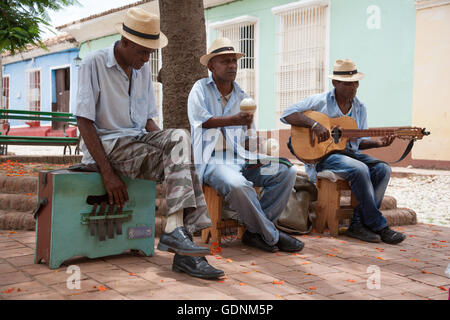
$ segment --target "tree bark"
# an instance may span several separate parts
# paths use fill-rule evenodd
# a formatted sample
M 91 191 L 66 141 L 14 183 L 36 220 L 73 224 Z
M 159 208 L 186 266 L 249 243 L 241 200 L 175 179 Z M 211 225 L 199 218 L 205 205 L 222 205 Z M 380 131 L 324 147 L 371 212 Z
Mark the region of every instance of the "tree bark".
M 0 109 L 3 109 L 4 107 L 4 101 L 3 84 L 3 71 L 1 51 L 0 52 Z
M 183 128 L 189 130 L 190 126 L 187 114 L 187 101 L 190 90 L 196 81 L 208 75 L 207 68 L 200 64 L 199 58 L 206 53 L 206 36 L 204 12 L 203 0 L 159 0 L 159 4 L 161 20 L 161 31 L 167 36 L 169 41 L 167 46 L 162 49 L 162 69 L 160 74 L 163 86 L 163 126 L 165 129 L 170 128 Z

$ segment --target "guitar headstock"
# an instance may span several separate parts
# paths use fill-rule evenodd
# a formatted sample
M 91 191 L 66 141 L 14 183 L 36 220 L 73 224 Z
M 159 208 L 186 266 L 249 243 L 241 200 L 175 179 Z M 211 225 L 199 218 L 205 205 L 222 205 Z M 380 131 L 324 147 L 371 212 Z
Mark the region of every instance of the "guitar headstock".
M 395 136 L 401 139 L 411 140 L 412 139 L 418 140 L 423 138 L 423 136 L 427 136 L 430 135 L 430 131 L 426 131 L 426 128 L 412 127 L 400 127 L 395 130 Z

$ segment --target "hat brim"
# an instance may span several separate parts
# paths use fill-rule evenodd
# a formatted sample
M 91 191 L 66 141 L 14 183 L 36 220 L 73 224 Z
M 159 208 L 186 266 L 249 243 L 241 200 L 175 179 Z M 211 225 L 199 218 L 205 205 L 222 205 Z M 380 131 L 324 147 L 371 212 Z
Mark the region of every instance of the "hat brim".
M 238 59 L 242 58 L 245 54 L 243 53 L 232 51 L 223 51 L 223 52 L 212 54 L 206 54 L 200 57 L 200 63 L 205 66 L 207 66 L 210 59 L 214 57 L 219 55 L 230 54 L 234 54 L 237 56 L 237 60 Z
M 161 31 L 159 39 L 154 40 L 150 39 L 147 39 L 133 35 L 123 30 L 122 23 L 119 23 L 114 26 L 115 28 L 120 34 L 133 42 L 150 49 L 159 49 L 164 47 L 168 44 L 168 40 L 166 36 Z
M 328 76 L 330 79 L 335 80 L 347 82 L 352 82 L 362 80 L 365 76 L 365 74 L 358 72 L 358 73 L 351 75 L 336 75 L 332 74 Z

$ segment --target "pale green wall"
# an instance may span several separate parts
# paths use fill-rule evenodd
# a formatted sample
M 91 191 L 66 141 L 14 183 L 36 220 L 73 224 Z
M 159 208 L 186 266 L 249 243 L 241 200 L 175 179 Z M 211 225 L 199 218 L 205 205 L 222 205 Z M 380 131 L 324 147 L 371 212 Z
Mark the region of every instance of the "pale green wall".
M 79 47 L 79 56 L 83 59 L 88 53 L 108 47 L 112 45 L 113 43 L 121 38 L 121 34 L 117 34 L 109 36 L 81 43 Z
M 350 58 L 357 64 L 357 69 L 367 75 L 360 83 L 358 97 L 365 103 L 368 110 L 368 118 L 369 126 L 398 126 L 411 125 L 412 119 L 412 101 L 414 58 L 415 26 L 416 13 L 414 0 L 332 0 L 331 7 L 330 52 L 330 73 L 335 59 Z M 368 30 L 367 25 L 367 20 L 370 16 L 367 12 L 367 8 L 371 5 L 376 5 L 381 9 L 380 20 L 380 29 Z
M 358 97 L 368 106 L 369 126 L 381 126 L 410 125 L 412 117 L 412 98 L 415 30 L 415 9 L 414 0 L 330 0 L 330 11 L 329 59 L 331 72 L 335 59 L 350 58 L 356 62 L 359 70 L 367 75 L 361 82 Z M 270 11 L 274 7 L 297 1 L 281 0 L 242 0 L 205 10 L 205 19 L 210 23 L 226 20 L 245 15 L 258 18 L 259 33 L 258 67 L 259 74 L 258 85 L 258 93 L 259 129 L 274 129 L 278 120 L 275 116 L 276 96 L 276 61 L 277 41 L 276 43 L 277 17 Z M 368 30 L 366 21 L 371 15 L 367 13 L 367 9 L 371 4 L 380 7 L 380 29 Z M 329 88 L 333 88 L 330 82 Z
M 257 65 L 258 75 L 257 91 L 258 97 L 258 129 L 268 130 L 276 128 L 276 121 L 280 121 L 275 116 L 276 100 L 276 96 L 275 92 L 276 88 L 276 64 L 277 42 L 276 35 L 277 21 L 276 16 L 272 14 L 271 8 L 292 2 L 288 0 L 244 0 L 242 1 L 237 1 L 210 9 L 205 10 L 205 20 L 211 23 L 219 21 L 228 20 L 240 16 L 247 15 L 258 18 L 258 35 L 259 43 L 257 43 L 258 55 Z

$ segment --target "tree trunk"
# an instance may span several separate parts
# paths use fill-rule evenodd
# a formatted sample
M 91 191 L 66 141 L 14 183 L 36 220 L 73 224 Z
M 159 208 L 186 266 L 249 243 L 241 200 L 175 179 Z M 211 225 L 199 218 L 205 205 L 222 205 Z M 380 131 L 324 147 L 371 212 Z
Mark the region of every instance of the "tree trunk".
M 159 4 L 161 20 L 161 31 L 167 36 L 169 41 L 167 46 L 162 49 L 162 58 L 163 66 L 160 74 L 163 86 L 163 126 L 165 129 L 170 128 L 183 128 L 189 130 L 190 126 L 187 114 L 187 101 L 190 90 L 196 81 L 208 75 L 207 68 L 200 64 L 199 57 L 206 53 L 206 36 L 204 12 L 203 0 L 159 0 Z
M 0 109 L 3 109 L 4 107 L 4 101 L 3 84 L 3 69 L 1 51 L 0 53 Z

